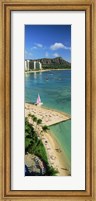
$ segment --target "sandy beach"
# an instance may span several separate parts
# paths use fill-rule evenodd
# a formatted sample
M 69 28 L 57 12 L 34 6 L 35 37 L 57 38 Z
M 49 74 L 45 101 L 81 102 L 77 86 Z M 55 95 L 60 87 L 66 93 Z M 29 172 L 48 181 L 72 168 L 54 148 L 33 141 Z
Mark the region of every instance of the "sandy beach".
M 26 103 L 25 106 L 25 112 L 26 110 L 25 115 L 26 117 L 29 113 L 29 111 L 39 119 L 42 119 L 42 124 L 45 125 L 49 126 L 65 121 L 69 120 L 71 117 L 70 115 L 62 112 L 60 112 L 53 110 L 38 106 L 32 104 Z
M 35 70 L 25 71 L 25 74 L 29 73 L 42 72 L 52 71 L 57 70 L 55 71 L 66 70 L 72 70 L 70 69 L 44 69 L 40 70 Z
M 51 135 L 50 131 L 45 132 L 43 131 L 42 133 L 42 129 L 41 125 L 36 126 L 36 123 L 27 115 L 30 114 L 35 115 L 38 119 L 42 119 L 42 124 L 45 125 L 49 126 L 52 125 L 52 121 L 54 125 L 54 119 L 55 119 L 55 123 L 56 122 L 58 118 L 58 121 L 59 121 L 61 117 L 67 119 L 70 117 L 63 115 L 65 116 L 62 116 L 63 114 L 56 111 L 53 111 L 53 113 L 54 115 L 52 116 L 52 111 L 51 114 L 49 109 L 46 113 L 45 111 L 47 110 L 45 108 L 39 107 L 31 104 L 25 103 L 25 116 L 28 117 L 30 124 L 31 122 L 33 126 L 38 134 L 38 137 L 40 137 L 45 147 L 49 163 L 52 166 L 57 170 L 58 170 L 58 176 L 68 176 L 70 173 L 67 166 L 66 161 L 64 154 L 60 148 L 59 145 L 56 140 L 53 136 L 54 135 Z M 50 117 L 51 119 L 48 120 L 48 117 Z M 61 116 L 57 116 L 57 112 L 59 115 Z M 55 117 L 57 117 L 56 120 Z M 50 116 L 48 115 L 51 115 L 51 117 Z M 47 118 L 46 116 L 47 114 Z M 51 121 L 51 125 L 50 123 Z
M 42 137 L 42 141 L 46 149 L 47 154 L 49 163 L 51 165 L 56 169 L 58 170 L 58 174 L 56 175 L 61 176 L 68 176 L 70 174 L 65 161 L 66 161 L 65 157 L 60 148 L 58 144 L 51 134 L 50 133 L 49 131 L 48 133 L 44 133 L 44 136 Z

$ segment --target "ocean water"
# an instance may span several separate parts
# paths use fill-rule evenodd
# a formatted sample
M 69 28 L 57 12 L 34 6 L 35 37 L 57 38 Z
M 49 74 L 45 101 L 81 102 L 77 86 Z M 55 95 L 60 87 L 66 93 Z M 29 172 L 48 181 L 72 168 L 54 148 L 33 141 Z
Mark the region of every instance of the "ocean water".
M 36 100 L 39 92 L 39 94 L 44 107 L 55 109 L 59 111 L 65 112 L 69 114 L 71 114 L 71 70 L 57 70 L 59 71 L 53 70 L 55 71 L 37 72 L 26 74 L 25 75 L 25 102 L 29 102 L 30 103 L 36 102 Z M 70 170 L 71 168 L 71 120 L 68 120 L 68 121 L 61 123 L 55 125 L 50 127 L 51 134 L 54 135 L 54 136 L 58 142 L 63 152 L 65 153 L 66 157 L 66 162 Z

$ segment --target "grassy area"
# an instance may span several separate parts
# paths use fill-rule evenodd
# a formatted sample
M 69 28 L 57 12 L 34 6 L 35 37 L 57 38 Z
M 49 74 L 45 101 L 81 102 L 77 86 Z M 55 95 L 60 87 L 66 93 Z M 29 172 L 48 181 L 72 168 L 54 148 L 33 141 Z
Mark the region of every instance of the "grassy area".
M 48 160 L 45 148 L 41 140 L 37 135 L 37 134 L 31 124 L 29 123 L 27 118 L 25 118 L 25 155 L 28 151 L 28 153 L 36 155 L 36 156 L 40 157 L 40 158 L 44 163 L 46 167 L 46 174 L 44 175 L 53 176 L 51 175 L 55 176 L 57 172 L 58 171 L 54 170 L 54 168 L 49 166 L 48 161 Z M 45 126 L 44 128 L 46 129 Z

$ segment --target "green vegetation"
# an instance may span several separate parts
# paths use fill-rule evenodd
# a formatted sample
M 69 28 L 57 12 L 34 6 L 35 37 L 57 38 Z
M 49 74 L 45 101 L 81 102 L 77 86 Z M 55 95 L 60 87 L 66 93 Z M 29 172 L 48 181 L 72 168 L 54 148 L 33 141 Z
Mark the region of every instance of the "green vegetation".
M 56 57 L 54 58 L 43 58 L 35 60 L 30 60 L 30 70 L 33 70 L 34 68 L 33 62 L 35 61 L 40 62 L 41 62 L 42 66 L 42 69 L 71 69 L 71 63 L 65 60 L 61 57 Z M 39 68 L 36 68 L 36 70 L 39 70 Z
M 42 126 L 43 131 L 48 131 L 49 130 L 48 126 L 44 125 L 45 126 Z
M 55 170 L 54 169 L 54 168 L 49 166 L 48 161 L 48 160 L 45 148 L 41 140 L 38 136 L 33 127 L 28 121 L 28 118 L 25 118 L 25 153 L 27 153 L 27 152 L 31 154 L 33 154 L 39 157 L 40 157 L 40 159 L 44 162 L 46 169 L 46 174 L 44 174 L 50 176 L 54 175 L 52 176 L 56 175 L 57 171 Z M 38 124 L 42 123 L 42 120 L 38 119 L 37 121 L 37 117 L 36 119 L 35 116 L 33 117 L 29 115 L 27 115 L 33 118 L 31 119 L 34 119 L 34 117 L 37 123 Z M 48 128 L 47 126 L 43 126 L 43 130 L 45 131 L 49 129 Z
M 65 66 L 62 64 L 59 65 L 57 64 L 58 65 L 54 64 L 47 65 L 49 64 L 43 64 L 42 69 L 46 70 L 47 69 L 71 69 L 71 65 L 67 65 Z
M 42 120 L 40 119 L 37 120 L 37 125 L 41 124 L 42 122 Z
M 55 175 L 59 172 L 56 170 L 51 166 L 52 167 L 48 166 L 46 168 L 46 176 L 57 176 Z

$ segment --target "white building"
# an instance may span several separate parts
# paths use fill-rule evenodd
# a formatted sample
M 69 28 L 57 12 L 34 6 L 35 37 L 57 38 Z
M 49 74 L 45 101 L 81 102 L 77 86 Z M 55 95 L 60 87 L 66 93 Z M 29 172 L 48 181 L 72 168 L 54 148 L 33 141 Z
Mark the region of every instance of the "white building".
M 25 61 L 25 71 L 34 70 L 41 70 L 42 68 L 42 63 L 38 61 L 26 60 Z
M 29 71 L 30 69 L 29 64 L 30 60 L 25 60 L 25 71 Z
M 25 71 L 27 71 L 27 61 L 25 59 Z
M 39 63 L 39 65 L 40 71 L 42 69 L 42 65 L 40 61 Z
M 36 70 L 36 61 L 34 61 L 34 70 Z

